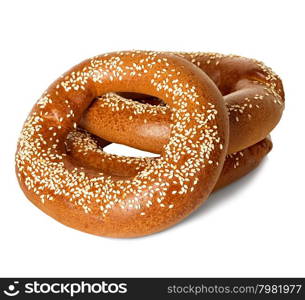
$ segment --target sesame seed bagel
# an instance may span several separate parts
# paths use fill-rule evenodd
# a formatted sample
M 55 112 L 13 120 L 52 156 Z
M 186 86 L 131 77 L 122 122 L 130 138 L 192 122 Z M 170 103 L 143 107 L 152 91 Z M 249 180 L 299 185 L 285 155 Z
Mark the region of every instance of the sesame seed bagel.
M 178 222 L 187 216 L 203 203 L 214 187 L 221 171 L 227 150 L 229 125 L 228 118 L 221 94 L 215 84 L 205 73 L 183 58 L 166 53 L 135 51 L 128 51 L 100 55 L 87 60 L 74 67 L 54 82 L 43 94 L 31 111 L 23 127 L 16 152 L 16 172 L 21 187 L 27 197 L 44 212 L 62 223 L 79 230 L 98 235 L 116 237 L 132 237 L 145 235 L 160 231 Z M 116 180 L 98 170 L 81 166 L 67 154 L 65 141 L 68 135 L 74 128 L 93 99 L 109 92 L 131 92 L 151 95 L 163 100 L 171 108 L 171 132 L 167 143 L 162 150 L 160 157 L 135 175 L 121 180 Z
M 225 55 L 214 53 L 173 53 L 191 62 L 206 73 L 214 82 L 222 93 L 229 116 L 230 130 L 230 137 L 228 149 L 228 153 L 237 152 L 257 143 L 267 136 L 280 120 L 284 107 L 284 93 L 281 80 L 273 71 L 261 62 L 255 60 L 233 55 Z M 168 105 L 151 105 L 159 102 L 153 99 L 150 103 L 143 103 L 135 101 L 126 97 L 148 101 L 149 97 L 143 95 L 121 94 L 125 97 L 111 93 L 98 98 L 91 105 L 81 119 L 80 126 L 92 133 L 111 142 L 123 144 L 139 149 L 155 153 L 161 153 L 163 147 L 167 142 L 170 135 L 171 111 Z M 101 121 L 107 118 L 107 122 Z
M 105 146 L 109 145 L 109 142 L 91 134 L 89 132 L 82 130 L 76 130 L 69 133 L 66 141 L 67 153 L 77 161 L 82 166 L 95 168 L 110 176 L 115 180 L 120 180 L 125 177 L 135 176 L 139 171 L 143 170 L 153 163 L 156 158 L 148 157 L 134 157 L 122 156 L 108 153 L 102 150 Z M 214 188 L 214 191 L 219 189 L 237 180 L 256 168 L 263 159 L 272 149 L 272 143 L 270 137 L 268 137 L 263 140 L 243 150 L 233 153 L 227 155 L 219 178 Z

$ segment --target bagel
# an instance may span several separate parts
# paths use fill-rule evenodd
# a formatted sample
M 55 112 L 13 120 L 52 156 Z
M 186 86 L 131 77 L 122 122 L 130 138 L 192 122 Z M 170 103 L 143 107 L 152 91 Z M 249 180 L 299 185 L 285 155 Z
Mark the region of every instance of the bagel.
M 191 62 L 206 73 L 214 82 L 222 93 L 229 114 L 230 132 L 230 137 L 228 149 L 228 154 L 237 152 L 257 143 L 265 138 L 280 120 L 284 107 L 284 93 L 281 80 L 272 70 L 259 61 L 234 55 L 226 55 L 215 53 L 172 53 Z M 171 111 L 167 105 L 151 105 L 154 103 L 161 104 L 154 99 L 149 103 L 141 103 L 124 97 L 143 99 L 147 102 L 150 98 L 144 95 L 123 93 L 119 94 L 110 93 L 96 99 L 90 106 L 80 121 L 80 126 L 93 134 L 111 142 L 127 145 L 138 149 L 160 154 L 170 135 Z M 107 119 L 107 123 L 100 120 Z
M 79 64 L 63 75 L 50 86 L 34 106 L 23 127 L 18 143 L 16 155 L 16 172 L 21 188 L 30 201 L 47 214 L 62 223 L 79 230 L 98 235 L 116 237 L 132 237 L 150 234 L 164 229 L 175 224 L 187 216 L 205 201 L 214 187 L 222 169 L 227 150 L 229 125 L 228 118 L 221 94 L 210 78 L 198 68 L 183 58 L 167 53 L 135 51 L 126 51 L 106 54 L 94 57 Z M 116 180 L 95 169 L 81 166 L 71 157 L 67 153 L 65 144 L 67 136 L 80 121 L 84 112 L 94 99 L 109 92 L 126 92 L 148 94 L 163 100 L 171 109 L 171 132 L 167 143 L 162 150 L 159 158 L 155 159 L 151 164 L 135 175 L 121 180 Z

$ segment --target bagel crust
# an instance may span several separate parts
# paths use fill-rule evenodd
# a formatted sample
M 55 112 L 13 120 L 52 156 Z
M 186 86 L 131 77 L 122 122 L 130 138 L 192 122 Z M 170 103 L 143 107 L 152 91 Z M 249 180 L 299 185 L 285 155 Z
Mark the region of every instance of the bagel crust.
M 79 230 L 98 235 L 117 237 L 132 237 L 150 234 L 164 229 L 175 224 L 187 216 L 206 200 L 215 185 L 221 171 L 227 151 L 229 122 L 221 94 L 210 78 L 194 65 L 182 58 L 168 53 L 132 51 L 105 54 L 94 57 L 79 64 L 63 75 L 50 86 L 34 106 L 25 123 L 18 144 L 16 158 L 16 171 L 20 186 L 29 200 L 46 213 L 62 223 Z M 80 121 L 84 112 L 95 98 L 109 92 L 126 92 L 147 94 L 163 100 L 171 109 L 171 131 L 167 143 L 162 149 L 160 156 L 149 165 L 134 176 L 118 180 L 93 168 L 81 166 L 67 153 L 66 138 Z
M 229 154 L 242 150 L 263 140 L 279 122 L 284 108 L 284 93 L 281 80 L 272 70 L 259 61 L 234 55 L 226 55 L 215 53 L 184 53 L 174 52 L 173 54 L 181 57 L 191 62 L 206 73 L 213 81 L 222 93 L 229 116 L 230 130 L 230 137 L 228 149 Z M 80 125 L 88 131 L 108 141 L 122 144 L 153 153 L 161 153 L 163 147 L 168 141 L 170 135 L 171 111 L 167 105 L 155 105 L 137 102 L 116 94 L 110 93 L 100 97 L 91 104 L 81 120 Z M 147 103 L 147 96 L 136 95 L 137 100 L 143 98 Z M 109 122 L 101 122 L 105 118 Z M 131 93 L 127 96 L 132 97 Z

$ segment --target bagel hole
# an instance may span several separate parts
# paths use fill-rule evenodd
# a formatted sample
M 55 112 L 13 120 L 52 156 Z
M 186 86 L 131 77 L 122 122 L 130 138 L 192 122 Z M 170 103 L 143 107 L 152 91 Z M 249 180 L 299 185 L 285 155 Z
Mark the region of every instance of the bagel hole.
M 117 92 L 118 95 L 127 99 L 131 99 L 140 103 L 145 103 L 153 105 L 165 105 L 165 103 L 160 99 L 156 97 L 146 94 L 137 93 L 129 92 Z
M 149 152 L 140 150 L 132 147 L 121 144 L 113 143 L 111 143 L 103 148 L 103 152 L 104 150 L 106 153 L 118 155 L 122 156 L 141 157 L 159 157 L 159 155 L 154 153 Z

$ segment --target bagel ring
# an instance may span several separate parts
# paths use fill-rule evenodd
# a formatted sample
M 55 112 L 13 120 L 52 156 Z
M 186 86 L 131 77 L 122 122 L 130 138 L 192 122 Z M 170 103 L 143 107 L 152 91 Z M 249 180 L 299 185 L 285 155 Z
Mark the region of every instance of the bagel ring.
M 229 116 L 230 130 L 230 137 L 228 149 L 228 154 L 237 152 L 257 143 L 265 138 L 280 120 L 284 107 L 284 93 L 281 80 L 271 69 L 259 61 L 234 55 L 226 55 L 215 53 L 178 53 L 173 53 L 191 62 L 206 73 L 215 83 L 223 95 Z M 137 102 L 112 93 L 101 96 L 92 103 L 81 120 L 80 126 L 97 136 L 111 142 L 127 145 L 139 149 L 155 153 L 161 153 L 163 147 L 167 142 L 170 134 L 171 112 L 168 106 L 155 105 Z M 126 93 L 122 96 L 131 97 L 134 95 Z M 100 122 L 106 118 L 108 122 Z M 141 99 L 141 94 L 137 98 Z
M 44 212 L 59 221 L 76 229 L 99 235 L 117 237 L 131 237 L 145 235 L 162 230 L 180 221 L 192 212 L 207 198 L 214 186 L 223 166 L 228 142 L 228 118 L 221 94 L 210 78 L 193 65 L 182 58 L 171 54 L 152 52 L 133 51 L 112 53 L 94 57 L 79 64 L 55 81 L 46 91 L 33 108 L 24 125 L 18 144 L 16 156 L 16 172 L 21 187 L 27 197 Z M 65 144 L 66 138 L 80 120 L 84 112 L 93 99 L 108 92 L 131 92 L 147 94 L 164 100 L 172 110 L 172 121 L 170 137 L 159 158 L 135 176 L 122 180 L 114 180 L 95 169 L 79 167 L 72 158 L 67 155 Z

